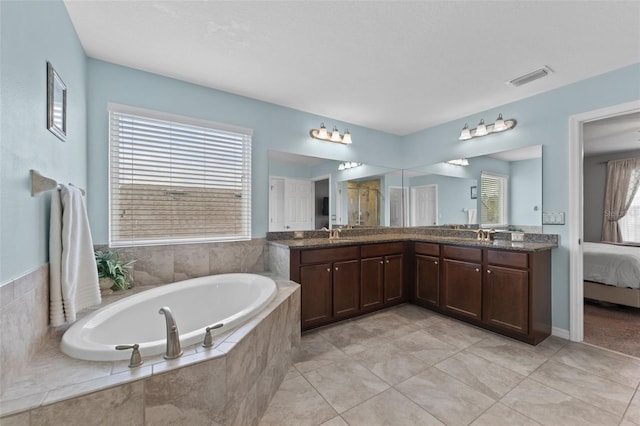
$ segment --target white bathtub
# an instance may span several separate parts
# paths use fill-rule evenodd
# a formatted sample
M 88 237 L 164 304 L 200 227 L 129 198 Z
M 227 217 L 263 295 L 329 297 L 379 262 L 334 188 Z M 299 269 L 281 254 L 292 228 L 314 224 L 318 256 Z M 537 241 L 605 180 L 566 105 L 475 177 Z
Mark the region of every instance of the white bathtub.
M 166 332 L 165 317 L 158 312 L 161 307 L 168 306 L 171 310 L 178 327 L 181 345 L 185 347 L 203 341 L 206 327 L 222 322 L 224 326 L 211 332 L 214 337 L 242 323 L 264 308 L 276 295 L 277 287 L 272 279 L 259 275 L 238 273 L 215 275 L 182 281 L 135 294 L 101 308 L 76 322 L 64 333 L 61 344 L 61 350 L 73 358 L 96 361 L 129 360 L 131 350 L 119 351 L 115 350 L 116 345 L 139 343 L 142 357 L 161 354 L 166 350 Z

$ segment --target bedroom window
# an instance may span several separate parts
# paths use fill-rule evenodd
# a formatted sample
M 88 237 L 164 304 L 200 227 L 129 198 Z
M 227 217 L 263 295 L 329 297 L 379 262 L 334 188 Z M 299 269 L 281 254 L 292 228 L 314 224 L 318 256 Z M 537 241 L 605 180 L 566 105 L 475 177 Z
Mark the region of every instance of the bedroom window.
M 640 190 L 637 190 L 633 200 L 625 216 L 618 221 L 623 242 L 629 242 L 640 243 Z
M 109 104 L 109 133 L 110 145 L 109 162 L 110 246 L 124 246 L 242 240 L 251 239 L 251 150 L 252 130 L 120 105 Z
M 506 226 L 508 223 L 507 210 L 508 176 L 493 173 L 481 172 L 481 181 L 480 196 L 481 200 L 480 219 L 482 226 Z

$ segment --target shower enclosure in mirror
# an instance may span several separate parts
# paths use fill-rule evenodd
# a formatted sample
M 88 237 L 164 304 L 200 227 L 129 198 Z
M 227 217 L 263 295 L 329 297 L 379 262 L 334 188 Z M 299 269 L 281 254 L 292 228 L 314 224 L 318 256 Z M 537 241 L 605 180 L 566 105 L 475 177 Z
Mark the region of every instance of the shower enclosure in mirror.
M 391 168 L 353 162 L 306 156 L 276 151 L 269 151 L 269 231 L 311 230 L 335 226 L 403 226 L 402 197 L 396 195 L 402 193 L 402 171 Z

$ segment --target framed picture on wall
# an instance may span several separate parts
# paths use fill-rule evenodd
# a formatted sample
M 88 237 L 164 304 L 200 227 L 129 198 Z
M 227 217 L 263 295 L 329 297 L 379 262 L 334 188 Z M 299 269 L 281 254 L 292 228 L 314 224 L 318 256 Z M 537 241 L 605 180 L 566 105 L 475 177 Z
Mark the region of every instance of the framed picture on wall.
M 47 128 L 62 141 L 66 141 L 67 132 L 66 123 L 67 91 L 66 86 L 50 62 L 47 62 Z
M 470 198 L 473 199 L 477 199 L 477 186 L 474 186 L 470 187 Z

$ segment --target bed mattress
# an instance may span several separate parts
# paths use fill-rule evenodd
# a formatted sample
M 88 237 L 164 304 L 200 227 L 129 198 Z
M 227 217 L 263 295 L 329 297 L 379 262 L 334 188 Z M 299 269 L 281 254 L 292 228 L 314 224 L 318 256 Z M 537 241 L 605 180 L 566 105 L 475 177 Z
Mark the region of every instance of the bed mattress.
M 625 287 L 637 289 L 640 288 L 640 247 L 636 247 L 602 243 L 596 243 L 584 242 L 583 247 L 584 280 L 591 281 L 621 287 Z

